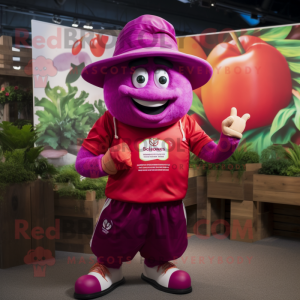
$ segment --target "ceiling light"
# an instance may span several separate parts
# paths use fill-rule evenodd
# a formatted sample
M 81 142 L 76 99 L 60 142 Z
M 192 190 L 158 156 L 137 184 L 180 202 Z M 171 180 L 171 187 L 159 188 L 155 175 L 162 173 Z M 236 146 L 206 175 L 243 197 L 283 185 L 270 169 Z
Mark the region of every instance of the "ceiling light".
M 211 3 L 211 6 L 214 6 L 214 3 Z
M 78 27 L 80 23 L 78 19 L 74 19 L 72 25 L 72 27 Z
M 52 19 L 52 21 L 56 24 L 60 25 L 62 21 L 59 17 L 60 16 L 54 16 Z
M 88 29 L 93 29 L 92 22 L 86 22 L 86 23 L 83 27 L 83 28 Z
M 18 70 L 20 70 L 21 66 L 13 66 L 13 69 Z

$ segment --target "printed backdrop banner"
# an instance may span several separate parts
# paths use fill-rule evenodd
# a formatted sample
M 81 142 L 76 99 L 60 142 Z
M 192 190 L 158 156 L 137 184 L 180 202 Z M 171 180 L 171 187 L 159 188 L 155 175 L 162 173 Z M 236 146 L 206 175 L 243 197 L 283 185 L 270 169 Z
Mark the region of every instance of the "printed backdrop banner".
M 113 56 L 116 41 L 116 37 L 104 35 L 88 31 L 32 20 L 32 60 L 24 71 L 33 75 L 34 110 L 34 123 L 40 132 L 37 144 L 45 146 L 46 151 L 42 153 L 45 157 L 51 158 L 65 156 L 68 152 L 76 155 L 77 144 L 85 138 L 93 125 L 106 109 L 103 100 L 103 90 L 88 83 L 81 78 L 81 71 L 85 66 L 93 62 Z M 66 160 L 64 164 L 74 161 L 74 158 Z
M 259 152 L 273 144 L 288 145 L 290 141 L 300 145 L 300 25 L 268 27 L 181 37 L 177 40 L 180 51 L 201 57 L 209 62 L 212 66 L 214 71 L 211 80 L 204 86 L 194 91 L 193 104 L 189 113 L 216 142 L 219 138 L 221 129 L 221 123 L 230 113 L 231 107 L 236 107 L 239 117 L 248 112 L 252 117 L 248 120 L 246 131 L 243 136 L 243 142 L 251 143 L 251 147 Z M 197 69 L 199 76 L 206 70 Z
M 291 25 L 250 29 L 181 37 L 177 39 L 179 51 L 198 56 L 206 60 L 212 65 L 214 72 L 212 78 L 205 86 L 194 91 L 192 107 L 189 113 L 210 136 L 217 142 L 220 135 L 222 120 L 228 116 L 232 107 L 236 107 L 239 117 L 248 112 L 252 117 L 248 120 L 242 141 L 251 144 L 251 147 L 259 153 L 269 145 L 276 144 L 288 145 L 290 141 L 300 145 L 300 25 Z M 103 90 L 87 83 L 80 76 L 81 70 L 89 63 L 112 56 L 116 41 L 116 37 L 100 35 L 96 33 L 32 20 L 32 65 L 26 69 L 33 74 L 34 106 L 34 125 L 38 124 L 41 134 L 38 142 L 54 155 L 62 155 L 68 152 L 77 153 L 73 148 L 85 137 L 96 120 L 104 113 Z M 206 70 L 197 69 L 198 77 Z

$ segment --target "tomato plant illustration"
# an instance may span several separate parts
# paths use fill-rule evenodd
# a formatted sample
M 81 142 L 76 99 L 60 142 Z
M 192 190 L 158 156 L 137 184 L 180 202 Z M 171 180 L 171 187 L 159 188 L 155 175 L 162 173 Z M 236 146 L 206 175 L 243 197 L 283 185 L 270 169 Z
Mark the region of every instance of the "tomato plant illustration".
M 103 54 L 105 50 L 105 47 L 108 41 L 108 36 L 101 35 L 99 34 L 94 34 L 97 36 L 90 40 L 90 44 L 89 44 L 92 54 L 96 57 L 101 57 Z M 73 55 L 77 55 L 81 52 L 82 48 L 83 39 L 87 36 L 91 34 L 89 33 L 87 33 L 74 43 L 72 47 L 72 53 Z
M 105 50 L 105 46 L 108 41 L 108 36 L 103 36 L 105 35 L 100 36 L 99 34 L 96 34 L 96 37 L 92 39 L 91 39 L 90 43 L 90 47 L 92 54 L 96 57 L 101 57 L 103 54 Z

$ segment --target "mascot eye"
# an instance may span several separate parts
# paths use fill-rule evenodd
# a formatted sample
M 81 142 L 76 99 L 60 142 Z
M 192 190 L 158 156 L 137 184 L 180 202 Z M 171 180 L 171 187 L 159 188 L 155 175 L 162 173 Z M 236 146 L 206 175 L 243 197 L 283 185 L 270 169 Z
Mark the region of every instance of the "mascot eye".
M 135 70 L 132 76 L 132 81 L 133 85 L 137 88 L 141 88 L 145 86 L 147 86 L 146 85 L 148 81 L 148 72 L 143 68 L 139 68 Z
M 167 88 L 169 84 L 169 78 L 168 74 L 165 70 L 161 69 L 159 69 L 155 71 L 154 78 L 155 83 L 158 88 Z

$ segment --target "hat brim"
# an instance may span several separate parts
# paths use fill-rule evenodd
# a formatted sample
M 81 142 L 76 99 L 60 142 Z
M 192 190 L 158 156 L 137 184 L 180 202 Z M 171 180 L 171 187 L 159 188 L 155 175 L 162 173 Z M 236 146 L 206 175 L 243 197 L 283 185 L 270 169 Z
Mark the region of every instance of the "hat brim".
M 182 64 L 182 70 L 186 69 L 189 76 L 189 80 L 191 84 L 193 90 L 194 90 L 206 84 L 212 76 L 213 70 L 210 64 L 205 60 L 196 56 L 191 55 L 176 51 L 164 48 L 143 48 L 135 50 L 129 51 L 119 55 L 109 58 L 97 61 L 88 65 L 83 69 L 81 74 L 84 80 L 96 86 L 103 88 L 104 82 L 105 74 L 107 74 L 107 69 L 115 65 L 128 61 L 142 57 L 150 57 L 157 56 L 166 58 L 173 62 L 177 63 Z

